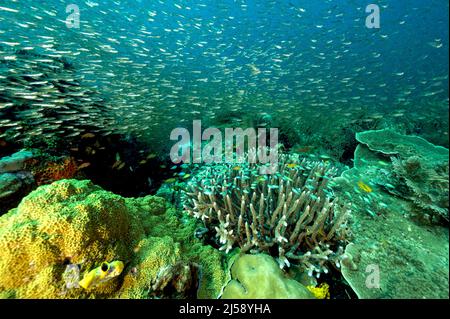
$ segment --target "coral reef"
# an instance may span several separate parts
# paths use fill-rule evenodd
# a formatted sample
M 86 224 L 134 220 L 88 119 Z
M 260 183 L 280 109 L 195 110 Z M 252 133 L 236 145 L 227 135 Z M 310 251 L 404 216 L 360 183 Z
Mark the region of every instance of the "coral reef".
M 65 157 L 56 161 L 48 161 L 41 159 L 41 162 L 37 159 L 33 161 L 29 161 L 27 164 L 27 168 L 31 169 L 38 186 L 42 185 L 49 184 L 55 181 L 74 178 L 77 174 L 79 166 L 76 161 L 73 157 Z
M 416 218 L 411 218 L 418 213 L 425 214 L 428 209 L 417 210 L 417 204 L 404 194 L 409 194 L 409 189 L 398 177 L 399 168 L 395 167 L 402 156 L 406 156 L 408 176 L 413 179 L 418 165 L 415 159 L 420 157 L 422 162 L 427 157 L 429 163 L 436 163 L 437 153 L 445 157 L 445 152 L 440 148 L 436 148 L 415 137 L 410 138 L 384 131 L 371 132 L 360 135 L 361 140 L 370 144 L 373 150 L 364 144 L 358 145 L 355 152 L 354 167 L 345 171 L 331 182 L 336 195 L 345 200 L 352 201 L 352 243 L 348 245 L 341 261 L 342 274 L 359 298 L 448 298 L 449 260 L 448 228 L 435 223 L 424 223 Z M 417 183 L 418 188 L 427 193 L 429 192 L 429 183 Z M 361 181 L 371 188 L 370 192 L 359 186 Z M 416 147 L 413 141 L 422 146 Z M 369 142 L 368 136 L 371 140 L 379 142 Z M 438 196 L 448 196 L 448 194 L 442 194 Z M 423 174 L 420 169 L 417 174 Z M 414 159 L 408 162 L 408 158 Z
M 191 299 L 196 297 L 199 284 L 201 269 L 199 265 L 195 263 L 188 263 L 178 262 L 178 263 L 160 269 L 154 281 L 151 286 L 151 293 L 154 294 L 161 292 L 160 294 L 170 298 L 183 299 Z
M 61 181 L 48 186 L 42 186 L 22 200 L 19 206 L 0 219 L 0 241 L 1 249 L 0 267 L 1 271 L 0 282 L 0 290 L 15 290 L 16 296 L 21 298 L 46 297 L 57 297 L 60 289 L 58 285 L 65 264 L 82 264 L 85 270 L 90 270 L 103 261 L 118 259 L 128 261 L 132 258 L 131 246 L 145 234 L 135 215 L 129 213 L 125 200 L 116 195 L 105 192 L 88 181 Z M 115 290 L 117 281 L 111 281 L 106 285 L 95 289 L 99 295 L 111 293 Z
M 384 212 L 383 216 L 375 219 L 362 212 L 355 211 L 357 218 L 352 229 L 354 234 L 354 242 L 348 245 L 345 252 L 348 257 L 341 262 L 341 273 L 358 297 L 362 299 L 377 299 L 382 298 L 393 299 L 422 299 L 449 298 L 449 242 L 448 229 L 438 226 L 431 227 L 417 224 L 402 215 L 406 213 L 406 207 L 392 206 L 389 210 Z
M 277 262 L 271 257 L 265 254 L 249 255 L 245 254 L 238 257 L 234 262 L 231 268 L 232 279 L 225 287 L 222 296 L 223 299 L 314 299 L 314 295 L 304 286 L 295 280 L 288 278 L 278 266 Z
M 0 296 L 18 298 L 104 298 L 123 297 L 146 298 L 151 284 L 161 269 L 182 261 L 198 263 L 202 270 L 202 278 L 197 295 L 202 298 L 213 298 L 218 296 L 225 280 L 225 273 L 222 269 L 222 258 L 219 252 L 210 247 L 202 245 L 193 235 L 196 225 L 188 221 L 180 221 L 175 211 L 167 208 L 163 198 L 149 196 L 142 198 L 124 198 L 106 191 L 88 181 L 62 180 L 49 185 L 41 186 L 23 199 L 19 206 L 0 218 Z M 82 278 L 91 270 L 101 265 L 103 261 L 110 262 L 114 260 L 123 261 L 125 267 L 121 275 L 87 289 L 73 287 L 69 290 L 64 280 L 71 276 L 65 272 L 67 265 L 79 265 Z
M 217 164 L 207 165 L 190 180 L 183 195 L 184 209 L 191 215 L 203 221 L 206 228 L 215 231 L 222 250 L 228 251 L 238 245 L 243 252 L 275 252 L 281 268 L 290 264 L 289 260 L 302 264 L 306 267 L 310 275 L 319 276 L 321 272 L 328 272 L 328 262 L 339 267 L 339 258 L 344 249 L 347 235 L 346 221 L 349 211 L 348 205 L 338 203 L 327 183 L 338 171 L 329 164 L 300 159 L 298 155 L 280 154 L 277 173 L 270 175 L 260 175 L 261 164 Z
M 369 131 L 356 134 L 356 139 L 366 146 L 381 157 L 389 155 L 392 165 L 388 165 L 390 170 L 384 170 L 385 181 L 376 180 L 383 185 L 388 181 L 393 186 L 384 188 L 397 196 L 402 197 L 411 201 L 414 205 L 412 213 L 418 215 L 434 222 L 448 222 L 449 198 L 449 152 L 446 148 L 434 145 L 420 137 L 414 136 L 407 136 L 399 134 L 390 130 L 380 130 L 376 131 Z
M 448 159 L 441 162 L 431 162 L 418 156 L 412 156 L 404 159 L 393 157 L 392 160 L 393 175 L 398 178 L 398 184 L 404 192 L 404 196 L 412 201 L 415 205 L 415 212 L 424 215 L 423 217 L 433 222 L 445 221 L 449 222 L 449 166 Z

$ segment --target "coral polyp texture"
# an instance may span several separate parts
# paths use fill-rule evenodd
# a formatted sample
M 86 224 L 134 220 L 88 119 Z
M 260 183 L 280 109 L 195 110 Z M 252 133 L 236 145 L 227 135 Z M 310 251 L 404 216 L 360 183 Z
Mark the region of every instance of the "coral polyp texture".
M 204 298 L 216 298 L 220 292 L 225 274 L 222 270 L 220 253 L 210 247 L 201 245 L 193 236 L 195 225 L 188 222 L 181 223 L 175 215 L 174 211 L 167 208 L 165 202 L 162 198 L 151 196 L 140 198 L 125 198 L 106 191 L 88 181 L 63 180 L 40 187 L 25 197 L 17 208 L 0 217 L 0 298 L 108 298 L 121 297 L 148 298 L 151 281 L 156 279 L 160 270 L 181 262 L 194 262 L 198 264 L 203 273 L 197 295 Z M 97 280 L 95 285 L 84 285 L 85 280 L 96 268 L 106 264 L 113 265 L 116 260 L 121 266 L 109 280 Z
M 347 203 L 340 203 L 328 186 L 328 182 L 337 174 L 337 169 L 325 162 L 302 159 L 297 155 L 280 154 L 278 168 L 274 174 L 264 175 L 259 174 L 262 164 L 243 163 L 238 166 L 231 164 L 214 164 L 205 166 L 189 183 L 183 196 L 185 211 L 204 222 L 205 226 L 214 232 L 221 250 L 229 251 L 234 247 L 240 247 L 241 251 L 254 253 L 265 252 L 274 253 L 281 269 L 293 262 L 303 265 L 310 275 L 320 276 L 321 272 L 328 272 L 330 264 L 339 265 L 348 234 L 346 222 L 350 211 Z

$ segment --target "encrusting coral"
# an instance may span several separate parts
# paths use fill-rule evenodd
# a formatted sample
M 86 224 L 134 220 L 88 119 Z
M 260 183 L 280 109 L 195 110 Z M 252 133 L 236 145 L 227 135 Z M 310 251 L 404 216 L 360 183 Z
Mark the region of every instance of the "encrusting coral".
M 58 180 L 74 178 L 78 172 L 78 165 L 76 161 L 73 157 L 66 157 L 55 161 L 46 161 L 42 159 L 33 159 L 27 162 L 27 169 L 30 169 L 38 186 L 51 183 Z
M 338 171 L 326 162 L 302 160 L 298 155 L 280 154 L 276 174 L 262 175 L 258 172 L 262 164 L 243 163 L 238 166 L 234 164 L 208 164 L 188 182 L 187 189 L 183 194 L 184 208 L 190 215 L 202 220 L 207 228 L 215 231 L 222 250 L 229 251 L 235 246 L 239 246 L 242 252 L 263 252 L 276 253 L 278 262 L 281 268 L 290 265 L 289 259 L 304 265 L 310 276 L 328 272 L 328 263 L 332 263 L 339 267 L 339 259 L 344 249 L 348 233 L 346 223 L 349 212 L 349 205 L 338 203 L 327 183 Z
M 196 262 L 202 270 L 201 283 L 196 295 L 201 298 L 214 298 L 218 296 L 223 285 L 225 276 L 219 252 L 211 247 L 202 245 L 194 236 L 195 224 L 188 221 L 180 221 L 175 211 L 166 207 L 165 201 L 161 198 L 150 196 L 142 198 L 124 198 L 106 191 L 88 181 L 62 180 L 49 185 L 42 186 L 25 197 L 17 208 L 0 217 L 0 297 L 25 298 L 149 298 L 150 285 L 162 268 L 169 267 L 179 262 Z M 105 262 L 109 263 L 117 260 L 123 263 L 109 280 L 104 282 L 98 281 L 96 285 L 83 285 L 88 289 L 81 288 L 76 279 L 79 274 L 80 280 Z M 69 278 L 71 282 L 64 282 Z

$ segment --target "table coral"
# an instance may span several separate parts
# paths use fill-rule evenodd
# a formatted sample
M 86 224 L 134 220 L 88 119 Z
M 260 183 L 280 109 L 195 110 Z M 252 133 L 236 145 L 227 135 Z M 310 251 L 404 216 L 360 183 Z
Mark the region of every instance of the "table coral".
M 436 223 L 424 223 L 416 218 L 415 210 L 424 215 L 429 212 L 429 208 L 420 208 L 414 201 L 405 179 L 410 179 L 419 190 L 430 197 L 441 198 L 446 196 L 448 206 L 448 192 L 438 187 L 429 187 L 435 183 L 445 184 L 442 178 L 433 177 L 429 182 L 427 178 L 437 174 L 423 174 L 426 167 L 440 159 L 444 166 L 448 157 L 448 150 L 441 148 L 437 151 L 434 146 L 415 137 L 410 138 L 389 132 L 396 140 L 392 143 L 383 140 L 389 136 L 383 131 L 372 131 L 366 135 L 362 134 L 364 141 L 372 146 L 373 151 L 365 144 L 359 144 L 355 152 L 354 167 L 343 172 L 341 176 L 333 180 L 334 190 L 338 196 L 352 202 L 352 212 L 351 221 L 353 238 L 352 243 L 348 245 L 341 263 L 342 275 L 359 298 L 448 298 L 449 260 L 448 228 Z M 368 194 L 358 187 L 358 183 L 363 178 L 374 190 Z M 420 141 L 420 147 L 414 148 L 412 141 Z M 440 205 L 440 201 L 428 200 L 429 204 Z M 394 155 L 393 151 L 406 150 L 410 151 Z M 408 141 L 402 146 L 393 144 Z M 369 137 L 377 142 L 369 142 Z M 446 185 L 448 185 L 448 175 L 446 175 Z M 427 203 L 422 197 L 422 203 Z M 436 169 L 441 166 L 432 166 Z
M 378 130 L 357 133 L 356 138 L 362 145 L 358 146 L 357 150 L 364 150 L 367 146 L 369 150 L 355 153 L 355 167 L 359 167 L 360 158 L 365 157 L 384 156 L 388 161 L 385 168 L 387 179 L 391 180 L 387 183 L 381 183 L 394 185 L 385 189 L 392 193 L 409 200 L 415 204 L 413 215 L 439 223 L 448 223 L 449 199 L 448 195 L 449 187 L 449 150 L 443 147 L 434 145 L 422 138 L 417 136 L 402 135 L 390 130 Z
M 448 158 L 448 149 L 443 147 L 434 145 L 421 137 L 412 135 L 403 135 L 389 129 L 383 129 L 381 130 L 372 130 L 356 133 L 356 140 L 361 143 L 368 146 L 373 151 L 382 153 L 386 155 L 399 155 L 402 157 L 407 157 L 419 154 L 422 154 L 429 158 Z

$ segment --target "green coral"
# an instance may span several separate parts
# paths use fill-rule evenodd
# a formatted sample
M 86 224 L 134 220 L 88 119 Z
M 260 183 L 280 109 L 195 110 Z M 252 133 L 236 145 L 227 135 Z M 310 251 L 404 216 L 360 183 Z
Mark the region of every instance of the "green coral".
M 366 145 L 373 151 L 379 152 L 388 155 L 399 155 L 402 157 L 407 157 L 419 154 L 423 154 L 423 156 L 431 159 L 446 158 L 448 159 L 448 149 L 443 147 L 434 145 L 426 140 L 418 136 L 400 134 L 392 130 L 386 129 L 381 130 L 372 130 L 356 133 L 356 140 L 361 143 Z
M 232 280 L 225 286 L 222 296 L 223 299 L 314 299 L 312 293 L 304 286 L 298 282 L 287 277 L 279 267 L 277 262 L 269 255 L 261 254 L 255 255 L 242 255 L 236 259 L 231 269 Z
M 352 213 L 351 227 L 353 236 L 352 244 L 348 245 L 343 259 L 341 263 L 342 275 L 360 298 L 448 298 L 449 258 L 448 228 L 437 224 L 425 224 L 410 215 L 429 213 L 429 208 L 421 208 L 414 202 L 409 188 L 398 175 L 397 160 L 419 157 L 421 162 L 436 163 L 436 159 L 445 159 L 446 155 L 442 148 L 436 147 L 419 138 L 403 136 L 382 130 L 358 135 L 358 139 L 364 142 L 357 147 L 355 152 L 354 167 L 344 172 L 340 177 L 333 180 L 335 192 L 338 196 L 352 202 Z M 417 182 L 416 186 L 423 192 L 435 196 L 449 196 L 443 191 L 429 192 L 429 184 L 419 181 L 424 177 L 421 170 L 413 169 L 415 162 L 404 163 L 411 166 L 405 175 Z M 379 269 L 379 285 L 367 286 L 367 280 L 376 279 L 375 269 Z M 372 191 L 368 193 L 358 186 L 359 180 L 371 187 Z
M 222 269 L 222 256 L 210 247 L 201 245 L 193 235 L 196 224 L 192 221 L 179 219 L 175 210 L 167 208 L 164 199 L 152 196 L 141 198 L 125 198 L 106 191 L 88 181 L 63 180 L 39 188 L 23 199 L 19 206 L 0 218 L 0 296 L 20 298 L 101 298 L 127 297 L 147 298 L 149 285 L 160 268 L 171 264 L 180 259 L 197 262 L 202 268 L 204 285 L 200 285 L 199 296 L 206 298 L 217 297 L 225 279 L 225 273 Z M 82 274 L 97 267 L 104 261 L 119 260 L 125 262 L 125 269 L 121 275 L 86 291 L 81 288 L 67 289 L 63 280 L 63 274 L 67 264 L 80 264 Z M 137 273 L 130 270 L 137 269 Z
M 410 200 L 413 204 L 413 214 L 424 217 L 434 222 L 448 222 L 449 199 L 448 195 L 449 189 L 449 150 L 443 147 L 433 145 L 421 137 L 402 135 L 390 130 L 378 130 L 357 133 L 356 138 L 362 145 L 358 146 L 355 156 L 355 167 L 359 167 L 363 157 L 367 164 L 368 158 L 384 158 L 387 162 L 380 176 L 374 180 L 383 188 L 395 195 Z M 384 180 L 380 178 L 384 176 Z

